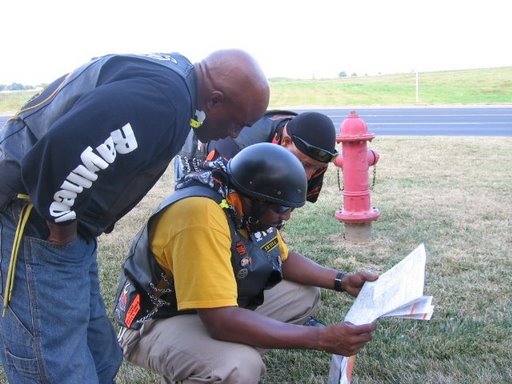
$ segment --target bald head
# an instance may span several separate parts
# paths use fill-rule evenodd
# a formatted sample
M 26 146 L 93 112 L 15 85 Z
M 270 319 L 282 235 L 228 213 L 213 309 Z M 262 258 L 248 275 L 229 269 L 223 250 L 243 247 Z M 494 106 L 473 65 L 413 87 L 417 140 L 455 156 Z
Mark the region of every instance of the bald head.
M 242 106 L 258 103 L 264 105 L 263 114 L 268 106 L 269 96 L 269 87 L 267 79 L 262 70 L 254 58 L 244 51 L 235 49 L 215 51 L 203 60 L 204 65 L 206 70 L 214 84 L 219 88 L 225 91 L 229 97 Z
M 268 81 L 262 70 L 254 58 L 244 51 L 236 49 L 217 50 L 198 63 L 194 64 L 198 81 L 198 98 L 199 108 L 206 113 L 205 124 L 196 131 L 198 136 L 203 142 L 203 138 L 207 140 L 229 136 L 236 137 L 244 125 L 250 126 L 263 116 L 268 106 L 270 93 Z

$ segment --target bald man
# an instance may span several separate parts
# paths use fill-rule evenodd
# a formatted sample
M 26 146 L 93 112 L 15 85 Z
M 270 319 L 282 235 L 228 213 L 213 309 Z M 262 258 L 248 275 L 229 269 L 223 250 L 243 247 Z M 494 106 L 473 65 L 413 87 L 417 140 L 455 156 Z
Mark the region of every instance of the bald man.
M 207 117 L 203 122 L 203 126 L 195 130 L 198 139 L 204 142 L 217 138 L 231 137 L 235 139 L 245 125 L 252 125 L 265 113 L 265 109 L 269 102 L 269 87 L 265 76 L 255 61 L 243 51 L 231 50 L 222 50 L 213 53 L 201 62 L 194 65 L 195 74 L 198 79 L 198 103 L 200 110 L 206 114 L 201 117 Z
M 0 319 L 1 357 L 4 370 L 9 382 L 83 383 L 113 383 L 122 359 L 113 327 L 106 313 L 100 291 L 96 256 L 97 236 L 112 231 L 116 222 L 133 208 L 154 185 L 183 144 L 191 127 L 203 141 L 227 137 L 236 137 L 242 128 L 254 124 L 265 112 L 269 99 L 269 84 L 257 62 L 245 52 L 238 50 L 220 50 L 194 64 L 180 54 L 109 55 L 96 58 L 54 82 L 22 108 L 0 133 L 0 213 L 1 273 L 7 283 L 1 290 L 3 315 Z

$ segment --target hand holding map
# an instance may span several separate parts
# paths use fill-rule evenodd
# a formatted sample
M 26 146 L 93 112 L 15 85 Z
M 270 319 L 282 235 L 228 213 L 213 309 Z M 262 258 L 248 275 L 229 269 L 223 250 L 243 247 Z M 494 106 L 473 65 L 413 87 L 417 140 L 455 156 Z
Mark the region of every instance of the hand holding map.
M 383 274 L 375 282 L 366 282 L 351 307 L 344 320 L 358 325 L 372 322 L 381 317 L 396 317 L 412 319 L 429 320 L 433 314 L 432 296 L 423 296 L 425 272 L 426 256 L 424 244 L 420 245 L 400 262 Z M 355 356 L 349 357 L 333 355 L 329 375 L 328 384 L 349 384 Z

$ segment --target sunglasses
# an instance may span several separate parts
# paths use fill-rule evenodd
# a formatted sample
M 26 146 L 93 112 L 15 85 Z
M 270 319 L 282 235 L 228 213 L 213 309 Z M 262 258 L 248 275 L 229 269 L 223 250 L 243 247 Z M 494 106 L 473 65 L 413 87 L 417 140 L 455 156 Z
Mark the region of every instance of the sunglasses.
M 276 204 L 268 204 L 268 207 L 273 211 L 278 214 L 284 214 L 290 212 L 295 208 L 292 207 L 284 206 Z
M 295 145 L 301 152 L 310 157 L 316 160 L 324 163 L 328 163 L 332 161 L 338 154 L 336 150 L 332 152 L 326 150 L 312 145 L 295 135 L 291 135 L 292 140 Z

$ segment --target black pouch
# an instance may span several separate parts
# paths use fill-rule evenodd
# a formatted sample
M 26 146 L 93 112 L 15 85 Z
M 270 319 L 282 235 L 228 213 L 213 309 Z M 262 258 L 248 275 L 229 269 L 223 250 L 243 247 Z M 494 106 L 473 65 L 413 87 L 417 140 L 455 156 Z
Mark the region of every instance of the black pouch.
M 118 289 L 114 306 L 114 318 L 121 326 L 132 329 L 139 329 L 143 322 L 138 320 L 142 319 L 149 311 L 142 309 L 144 308 L 142 295 L 138 292 L 136 288 L 126 276 L 122 276 Z

